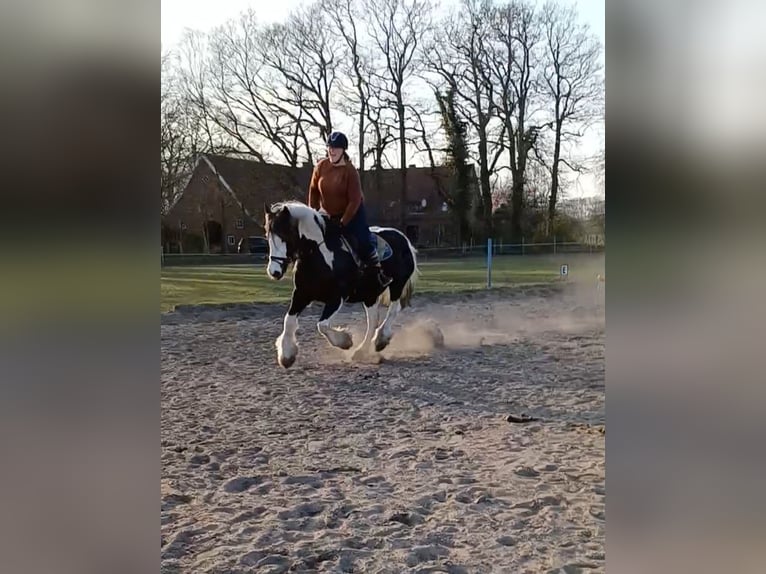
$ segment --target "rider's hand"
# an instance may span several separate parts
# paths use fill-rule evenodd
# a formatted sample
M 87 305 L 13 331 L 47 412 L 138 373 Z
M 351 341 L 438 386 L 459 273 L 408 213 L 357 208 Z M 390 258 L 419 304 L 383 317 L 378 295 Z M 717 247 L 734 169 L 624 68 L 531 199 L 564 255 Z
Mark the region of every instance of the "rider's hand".
M 343 228 L 341 217 L 332 217 L 331 216 L 330 221 L 333 225 L 339 229 Z

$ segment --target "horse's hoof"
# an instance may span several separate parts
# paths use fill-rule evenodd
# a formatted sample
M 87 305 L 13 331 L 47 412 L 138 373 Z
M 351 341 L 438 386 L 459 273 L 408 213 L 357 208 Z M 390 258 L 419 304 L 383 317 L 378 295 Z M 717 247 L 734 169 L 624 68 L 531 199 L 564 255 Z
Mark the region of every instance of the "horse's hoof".
M 288 357 L 283 356 L 278 358 L 279 365 L 286 369 L 290 368 L 295 362 L 296 360 L 296 356 Z
M 376 352 L 380 352 L 384 350 L 389 345 L 390 341 L 390 339 L 381 339 L 375 341 L 375 348 Z
M 346 332 L 342 332 L 340 336 L 340 340 L 337 346 L 343 350 L 348 350 L 352 348 L 353 344 L 353 339 L 350 334 Z

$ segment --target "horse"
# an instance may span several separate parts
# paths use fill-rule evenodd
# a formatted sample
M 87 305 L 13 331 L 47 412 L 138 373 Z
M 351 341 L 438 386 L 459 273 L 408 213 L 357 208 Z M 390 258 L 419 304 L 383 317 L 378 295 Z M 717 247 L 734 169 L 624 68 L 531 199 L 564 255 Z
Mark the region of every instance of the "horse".
M 369 227 L 371 231 L 386 252 L 381 258 L 381 266 L 392 281 L 387 287 L 381 288 L 374 275 L 363 272 L 353 247 L 341 235 L 340 231 L 327 215 L 297 201 L 284 201 L 272 205 L 264 204 L 266 235 L 269 247 L 267 274 L 273 280 L 278 281 L 285 277 L 289 266 L 293 264 L 293 293 L 283 324 L 283 330 L 275 342 L 278 364 L 287 369 L 294 364 L 299 351 L 296 336 L 299 315 L 313 302 L 323 303 L 324 307 L 317 325 L 317 330 L 332 346 L 345 350 L 351 349 L 354 343 L 348 331 L 332 328 L 331 323 L 344 304 L 362 303 L 366 312 L 367 326 L 365 337 L 354 351 L 352 359 L 358 360 L 370 355 L 370 344 L 379 353 L 389 345 L 393 335 L 393 323 L 398 313 L 410 305 L 418 270 L 416 250 L 405 234 L 395 228 Z M 386 304 L 388 308 L 384 321 L 379 324 L 379 309 Z

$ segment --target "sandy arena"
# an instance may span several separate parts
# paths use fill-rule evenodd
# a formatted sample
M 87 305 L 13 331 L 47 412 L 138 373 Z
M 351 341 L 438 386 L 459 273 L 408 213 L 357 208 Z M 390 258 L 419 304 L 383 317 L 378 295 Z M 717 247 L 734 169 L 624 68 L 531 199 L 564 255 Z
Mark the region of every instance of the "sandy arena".
M 286 372 L 276 364 L 275 338 L 280 334 L 285 306 L 248 306 L 171 313 L 162 318 L 162 415 L 161 556 L 163 573 L 212 574 L 306 572 L 404 573 L 504 573 L 605 572 L 604 380 L 604 308 L 594 300 L 595 288 L 569 285 L 439 297 L 415 294 L 412 307 L 399 315 L 394 337 L 380 364 L 349 362 L 348 353 L 330 347 L 315 329 L 320 308 L 314 305 L 301 316 L 298 338 L 300 349 L 296 365 Z M 341 318 L 359 342 L 364 320 L 362 306 L 344 309 Z M 435 348 L 433 323 L 444 333 L 444 348 Z M 509 422 L 508 415 L 535 417 L 532 422 Z

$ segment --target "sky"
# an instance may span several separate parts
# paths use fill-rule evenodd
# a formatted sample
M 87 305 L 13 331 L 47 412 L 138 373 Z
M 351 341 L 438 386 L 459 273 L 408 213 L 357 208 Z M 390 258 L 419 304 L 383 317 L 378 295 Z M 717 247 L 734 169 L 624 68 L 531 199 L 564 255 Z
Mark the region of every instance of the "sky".
M 163 52 L 173 48 L 181 39 L 185 29 L 207 31 L 250 8 L 254 9 L 260 22 L 269 23 L 284 20 L 293 9 L 303 4 L 305 0 L 210 0 L 161 0 L 161 46 Z M 605 0 L 574 0 L 581 18 L 589 24 L 594 33 L 598 35 L 605 47 Z M 584 175 L 572 181 L 572 187 L 569 197 L 585 196 L 598 194 L 595 177 Z M 580 142 L 579 151 L 585 155 L 596 154 L 603 146 L 603 129 L 590 131 Z M 454 3 L 454 0 L 440 3 L 442 8 Z M 602 65 L 605 58 L 602 52 Z

